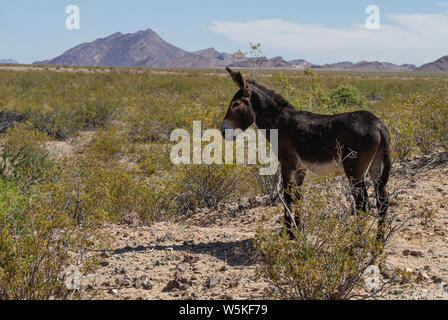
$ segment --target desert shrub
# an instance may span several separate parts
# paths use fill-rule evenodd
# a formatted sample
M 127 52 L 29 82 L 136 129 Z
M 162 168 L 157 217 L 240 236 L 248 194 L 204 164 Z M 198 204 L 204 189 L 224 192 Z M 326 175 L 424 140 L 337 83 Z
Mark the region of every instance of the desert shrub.
M 165 178 L 164 181 L 150 180 L 145 180 L 141 179 L 140 175 L 121 167 L 120 172 L 116 172 L 115 169 L 110 168 L 101 171 L 99 178 L 103 189 L 97 190 L 102 192 L 102 202 L 101 206 L 113 221 L 120 221 L 124 216 L 133 212 L 137 212 L 144 221 L 149 222 L 160 221 L 169 217 L 172 212 L 173 200 L 173 195 L 169 179 Z M 88 181 L 89 185 L 93 186 L 94 181 Z
M 281 72 L 276 75 L 274 82 L 274 85 L 277 90 L 279 90 L 279 93 L 283 94 L 285 98 L 291 101 L 291 103 L 296 104 L 296 91 L 288 75 L 283 72 Z
M 358 91 L 355 87 L 348 85 L 342 85 L 337 88 L 331 91 L 328 95 L 328 99 L 327 104 L 331 113 L 336 113 L 343 109 L 353 109 L 357 110 L 361 109 L 365 109 L 366 105 L 366 99 L 363 97 L 361 97 Z
M 29 72 L 25 75 L 19 74 L 1 74 L 5 77 L 2 86 L 9 93 L 5 105 L 6 109 L 17 111 L 30 121 L 35 128 L 59 138 L 76 135 L 79 130 L 94 127 L 103 126 L 112 118 L 114 113 L 122 105 L 122 97 L 115 89 L 116 80 L 113 74 L 95 74 L 46 71 L 42 72 Z M 117 95 L 111 94 L 115 90 Z
M 58 184 L 40 185 L 34 189 L 32 196 L 28 195 L 21 195 L 16 188 L 8 183 L 5 190 L 5 182 L 0 182 L 0 188 L 3 192 L 0 201 L 0 299 L 19 299 L 23 300 L 40 299 L 63 299 L 76 296 L 76 287 L 66 287 L 65 282 L 66 278 L 65 269 L 70 266 L 78 269 L 82 272 L 87 272 L 95 265 L 95 257 L 86 255 L 87 251 L 100 243 L 103 235 L 98 232 L 101 220 L 92 215 L 81 224 L 73 218 L 72 211 L 76 205 L 70 195 Z
M 340 85 L 329 92 L 324 87 L 323 78 L 310 68 L 304 71 L 305 76 L 304 83 L 300 84 L 303 86 L 303 93 L 300 93 L 294 86 L 288 75 L 282 72 L 277 75 L 274 80 L 274 86 L 294 105 L 300 109 L 318 113 L 333 113 L 342 112 L 348 110 L 353 110 L 366 109 L 366 98 L 361 95 L 356 87 L 349 85 Z
M 144 177 L 139 169 L 134 166 L 115 160 L 109 160 L 105 162 L 100 158 L 91 155 L 84 157 L 78 157 L 62 159 L 56 162 L 52 171 L 51 183 L 60 185 L 76 204 L 73 208 L 71 216 L 81 223 L 92 215 L 102 214 L 102 220 L 120 222 L 123 217 L 131 213 L 136 212 L 148 222 L 164 219 L 172 212 L 171 208 L 172 202 L 169 179 L 159 180 L 154 179 L 150 180 Z
M 140 210 L 140 214 L 143 220 L 147 222 L 162 221 L 171 218 L 178 208 L 177 198 L 175 193 L 173 191 L 175 188 L 172 179 L 163 178 L 159 180 L 147 181 L 141 188 L 140 193 L 142 197 L 142 201 L 144 210 Z
M 410 108 L 413 114 L 415 123 L 415 142 L 424 154 L 429 154 L 438 151 L 448 151 L 448 94 L 446 88 L 432 91 L 431 93 L 424 95 L 418 95 L 413 97 L 406 105 Z
M 128 150 L 129 154 L 136 158 L 136 162 L 142 173 L 149 177 L 155 174 L 159 174 L 166 171 L 171 171 L 173 166 L 170 157 L 170 150 L 169 145 L 153 143 L 154 144 L 132 145 Z
M 304 198 L 295 202 L 295 209 L 302 214 L 304 232 L 295 232 L 296 239 L 291 241 L 285 232 L 280 233 L 269 231 L 262 227 L 258 228 L 255 243 L 256 249 L 262 261 L 258 269 L 258 274 L 273 285 L 269 292 L 274 298 L 308 300 L 337 300 L 348 299 L 368 293 L 363 290 L 364 286 L 364 273 L 369 266 L 380 262 L 382 258 L 381 249 L 382 245 L 377 242 L 376 236 L 375 219 L 367 213 L 350 214 L 352 206 L 349 189 L 345 186 L 335 188 L 335 181 L 328 179 L 312 186 L 300 188 Z M 339 180 L 338 184 L 345 183 Z
M 89 146 L 89 150 L 99 157 L 103 158 L 104 160 L 117 159 L 121 157 L 125 151 L 127 144 L 125 133 L 115 126 L 111 126 L 106 128 L 101 128 L 96 131 L 91 146 Z
M 322 85 L 322 78 L 314 71 L 310 69 L 304 70 L 304 79 L 300 83 L 294 82 L 292 78 L 285 72 L 280 72 L 275 76 L 272 84 L 274 88 L 288 100 L 293 106 L 299 110 L 304 110 L 314 112 L 323 112 L 321 107 L 322 99 L 325 95 Z
M 259 170 L 259 166 L 253 166 L 251 171 L 252 177 L 253 175 L 254 181 L 258 185 L 259 193 L 265 196 L 269 196 L 271 202 L 274 202 L 278 197 L 278 193 L 282 186 L 278 184 L 282 181 L 279 169 L 274 175 L 261 175 Z
M 177 201 L 179 205 L 178 210 L 182 212 L 186 210 L 205 207 L 210 208 L 216 207 L 218 203 L 224 200 L 228 200 L 237 190 L 237 186 L 240 178 L 234 169 L 234 166 L 226 165 L 184 165 L 178 167 L 177 178 L 176 176 L 177 186 L 175 190 L 177 194 Z
M 6 134 L 1 139 L 0 164 L 0 178 L 11 180 L 20 183 L 24 189 L 42 181 L 45 177 L 51 163 L 48 161 L 46 152 L 43 145 L 46 140 L 46 136 L 36 130 L 27 128 L 25 124 L 17 127 L 8 129 Z
M 304 71 L 305 79 L 303 85 L 303 93 L 300 98 L 297 102 L 298 109 L 318 113 L 324 113 L 328 112 L 327 107 L 325 91 L 322 85 L 322 78 L 314 71 L 309 68 Z
M 399 109 L 395 107 L 388 112 L 387 118 L 385 115 L 386 124 L 389 129 L 391 136 L 391 147 L 393 154 L 393 159 L 403 160 L 408 156 L 412 154 L 416 147 L 415 136 L 415 130 L 416 124 L 413 118 L 413 116 L 409 109 Z
M 15 207 L 20 201 L 21 197 L 21 193 L 19 188 L 12 182 L 2 178 L 0 178 L 0 216 L 5 217 L 8 211 L 11 207 Z

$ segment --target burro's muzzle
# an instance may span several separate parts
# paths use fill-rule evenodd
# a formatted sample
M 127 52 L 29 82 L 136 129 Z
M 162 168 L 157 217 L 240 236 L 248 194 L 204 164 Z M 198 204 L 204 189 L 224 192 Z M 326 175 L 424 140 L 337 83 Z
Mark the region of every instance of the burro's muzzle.
M 224 120 L 221 125 L 220 131 L 224 138 L 228 141 L 234 141 L 237 137 L 238 135 L 242 133 L 242 130 L 240 129 L 234 129 L 232 124 L 230 121 L 226 120 Z

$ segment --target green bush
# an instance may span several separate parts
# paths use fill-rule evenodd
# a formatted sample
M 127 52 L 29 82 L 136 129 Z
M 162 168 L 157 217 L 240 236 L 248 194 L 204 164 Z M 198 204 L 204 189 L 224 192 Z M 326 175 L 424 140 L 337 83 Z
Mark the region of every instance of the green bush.
M 435 90 L 428 94 L 424 95 L 418 95 L 412 98 L 408 103 L 413 113 L 415 124 L 415 142 L 424 154 L 429 154 L 438 151 L 448 151 L 448 93 L 446 89 Z
M 398 108 L 393 108 L 389 113 L 387 117 L 387 122 L 386 124 L 389 129 L 391 136 L 391 147 L 393 154 L 394 159 L 402 160 L 406 158 L 414 152 L 416 147 L 415 136 L 416 124 L 413 118 L 412 112 L 408 109 L 404 109 L 398 110 Z
M 329 93 L 327 99 L 328 99 L 327 104 L 331 112 L 336 113 L 344 109 L 355 109 L 357 110 L 366 108 L 366 99 L 363 97 L 361 97 L 357 89 L 349 85 L 342 85 Z
M 46 140 L 45 135 L 35 130 L 26 129 L 26 125 L 8 129 L 6 134 L 1 139 L 0 164 L 0 178 L 14 181 L 21 184 L 24 190 L 35 184 L 40 182 L 44 179 L 51 164 L 47 157 L 47 153 L 43 145 Z
M 93 152 L 97 156 L 103 158 L 105 161 L 113 159 L 117 159 L 122 158 L 124 153 L 127 146 L 127 141 L 125 133 L 117 127 L 110 126 L 106 128 L 101 128 L 96 131 L 91 145 L 89 147 L 89 151 Z
M 364 274 L 368 266 L 378 263 L 382 260 L 381 245 L 376 239 L 376 228 L 372 228 L 375 221 L 367 212 L 351 216 L 351 201 L 348 186 L 334 187 L 344 182 L 325 179 L 310 187 L 299 188 L 304 197 L 295 203 L 294 210 L 300 213 L 304 227 L 303 232 L 295 232 L 296 240 L 290 240 L 285 231 L 281 233 L 269 231 L 263 227 L 258 228 L 255 243 L 256 250 L 259 254 L 262 262 L 258 268 L 258 274 L 273 285 L 268 293 L 275 298 L 286 299 L 313 300 L 338 300 L 349 299 L 358 295 L 367 294 L 363 289 L 364 279 Z
M 83 273 L 89 271 L 96 262 L 96 256 L 86 256 L 88 250 L 99 248 L 105 234 L 98 231 L 103 220 L 97 216 L 91 215 L 80 224 L 71 214 L 73 207 L 77 205 L 59 184 L 52 184 L 40 185 L 34 189 L 32 196 L 28 195 L 20 195 L 18 189 L 9 183 L 0 181 L 0 187 L 2 194 L 0 201 L 0 299 L 28 300 L 45 299 L 63 299 L 76 296 L 78 291 L 66 287 L 65 283 L 66 277 L 64 270 L 69 266 L 77 267 Z
M 186 165 L 178 167 L 177 175 L 175 180 L 177 185 L 175 189 L 179 206 L 178 210 L 181 212 L 196 208 L 215 208 L 222 200 L 229 200 L 237 191 L 238 185 L 240 178 L 235 170 L 235 166 L 225 165 Z

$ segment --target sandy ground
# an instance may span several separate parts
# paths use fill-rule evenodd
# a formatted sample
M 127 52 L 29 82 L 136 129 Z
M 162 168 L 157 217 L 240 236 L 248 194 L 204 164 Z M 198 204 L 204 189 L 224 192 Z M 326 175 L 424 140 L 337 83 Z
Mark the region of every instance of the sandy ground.
M 101 266 L 96 272 L 83 279 L 85 291 L 84 298 L 107 299 L 264 299 L 267 283 L 255 278 L 256 262 L 251 250 L 258 220 L 261 216 L 262 206 L 246 211 L 244 203 L 234 204 L 235 210 L 224 209 L 217 212 L 204 210 L 180 222 L 164 222 L 146 226 L 130 219 L 129 224 L 109 225 L 106 231 L 113 235 L 113 244 L 102 256 Z M 381 277 L 384 281 L 392 276 L 396 283 L 385 292 L 384 299 L 448 299 L 448 196 L 448 164 L 433 166 L 422 170 L 416 174 L 412 168 L 417 160 L 395 167 L 391 185 L 401 184 L 400 195 L 407 203 L 404 207 L 392 206 L 391 213 L 396 214 L 395 223 L 400 224 L 423 206 L 429 209 L 427 218 L 416 218 L 398 232 L 387 249 L 388 255 L 386 266 Z

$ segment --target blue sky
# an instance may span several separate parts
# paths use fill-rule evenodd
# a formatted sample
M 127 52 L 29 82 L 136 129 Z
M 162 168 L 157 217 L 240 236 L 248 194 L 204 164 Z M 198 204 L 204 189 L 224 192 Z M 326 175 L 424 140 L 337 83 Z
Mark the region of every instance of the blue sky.
M 167 41 L 186 50 L 192 51 L 213 47 L 221 51 L 232 52 L 246 48 L 249 41 L 262 43 L 263 54 L 270 57 L 283 56 L 288 59 L 304 58 L 315 63 L 334 62 L 344 60 L 358 61 L 363 60 L 382 60 L 397 63 L 412 63 L 420 65 L 448 54 L 448 0 L 428 1 L 376 0 L 303 1 L 297 0 L 219 0 L 165 0 L 161 1 L 145 0 L 38 0 L 0 0 L 0 59 L 11 58 L 26 63 L 51 58 L 82 42 L 89 42 L 116 32 L 128 33 L 151 28 Z M 364 25 L 367 17 L 366 7 L 373 4 L 381 9 L 381 30 L 367 30 Z M 65 26 L 66 15 L 65 10 L 68 5 L 79 5 L 81 22 L 80 30 L 67 30 Z

